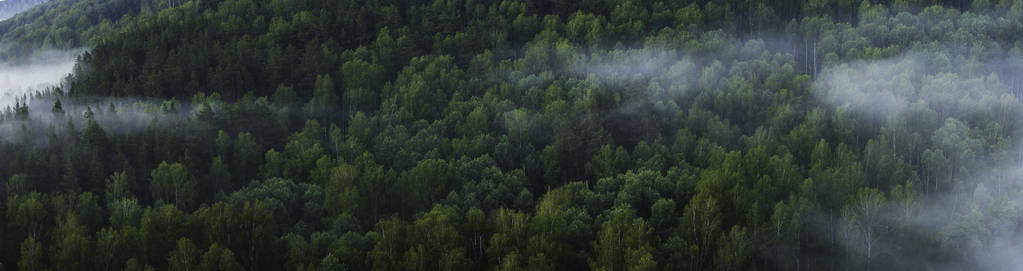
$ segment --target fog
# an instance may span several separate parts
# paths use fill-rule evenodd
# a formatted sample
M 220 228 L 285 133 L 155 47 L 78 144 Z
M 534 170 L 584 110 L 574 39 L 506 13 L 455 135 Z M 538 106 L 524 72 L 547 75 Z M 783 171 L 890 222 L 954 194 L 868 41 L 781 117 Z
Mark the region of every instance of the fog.
M 84 51 L 80 49 L 68 51 L 49 51 L 36 54 L 23 60 L 22 64 L 14 65 L 0 64 L 0 109 L 8 110 L 20 103 L 28 108 L 28 115 L 22 117 L 6 116 L 6 119 L 0 118 L 0 142 L 28 142 L 39 145 L 50 144 L 52 135 L 59 139 L 75 134 L 85 128 L 89 119 L 95 120 L 107 134 L 123 135 L 137 132 L 147 129 L 159 129 L 179 123 L 192 115 L 191 106 L 185 102 L 138 98 L 76 97 L 67 96 L 68 89 L 65 80 L 75 67 L 75 58 Z M 63 113 L 54 113 L 55 103 L 60 100 Z M 58 88 L 62 88 L 60 92 L 52 92 Z
M 832 240 L 845 250 L 845 259 L 838 266 L 856 266 L 870 259 L 872 268 L 889 270 L 1019 270 L 1023 263 L 1023 231 L 1019 226 L 1023 220 L 1023 210 L 1017 200 L 1023 198 L 1023 127 L 1023 105 L 1019 99 L 1023 85 L 1017 77 L 1023 69 L 1023 56 L 1008 52 L 982 57 L 968 57 L 968 53 L 952 48 L 932 48 L 928 50 L 912 50 L 894 57 L 871 60 L 838 61 L 821 68 L 811 90 L 816 104 L 829 108 L 832 113 L 839 111 L 851 112 L 860 129 L 867 129 L 875 140 L 883 136 L 891 138 L 893 148 L 915 153 L 901 159 L 922 159 L 921 150 L 907 147 L 913 140 L 932 142 L 932 147 L 947 162 L 935 176 L 916 171 L 920 179 L 904 180 L 913 187 L 901 190 L 890 187 L 875 187 L 884 199 L 874 202 L 845 200 L 846 210 L 812 214 L 821 227 L 804 229 L 818 240 Z M 586 56 L 563 64 L 576 78 L 591 80 L 603 88 L 629 95 L 637 82 L 645 83 L 638 100 L 627 100 L 618 107 L 623 112 L 650 112 L 636 109 L 658 102 L 678 101 L 697 91 L 720 91 L 722 78 L 729 76 L 734 63 L 718 63 L 719 55 L 689 56 L 676 53 L 638 50 L 617 50 L 602 58 Z M 739 45 L 738 59 L 755 58 L 765 45 L 755 40 Z M 973 145 L 994 145 L 997 149 L 979 149 Z M 879 169 L 863 168 L 867 172 Z
M 1023 59 L 1009 54 L 999 55 L 988 59 L 948 57 L 956 54 L 953 49 L 912 52 L 892 58 L 839 64 L 825 70 L 818 79 L 814 94 L 818 101 L 837 110 L 852 110 L 866 125 L 917 134 L 932 141 L 947 164 L 942 168 L 947 170 L 936 176 L 924 176 L 915 184 L 922 195 L 915 199 L 907 199 L 893 192 L 887 194 L 888 199 L 877 208 L 860 208 L 865 202 L 854 202 L 842 221 L 843 234 L 838 240 L 848 251 L 854 263 L 871 257 L 876 261 L 881 259 L 893 269 L 956 270 L 1018 270 L 1023 264 L 1023 232 L 1019 227 L 1022 210 L 1017 200 L 1023 197 L 1023 168 L 1020 164 L 1023 147 L 1018 121 L 1023 115 L 1015 73 Z M 974 153 L 984 152 L 971 146 L 971 142 L 982 142 L 991 136 L 990 132 L 999 135 L 1005 143 L 1001 149 L 988 150 L 991 157 L 974 157 Z M 934 248 L 919 250 L 906 245 L 940 245 L 947 255 L 924 254 Z M 810 229 L 818 234 L 824 234 L 825 229 Z M 893 148 L 906 141 L 893 140 Z
M 59 86 L 65 77 L 72 72 L 75 64 L 75 57 L 82 51 L 77 50 L 73 51 L 53 51 L 40 53 L 30 58 L 23 64 L 11 65 L 13 64 L 0 63 L 0 108 L 5 108 L 14 105 L 17 98 L 21 98 L 28 94 L 43 90 L 48 87 Z
M 952 63 L 943 52 L 911 53 L 895 58 L 872 61 L 860 61 L 842 64 L 827 70 L 818 78 L 819 86 L 815 94 L 819 100 L 836 108 L 845 107 L 878 121 L 922 113 L 916 111 L 929 109 L 936 115 L 934 120 L 940 121 L 949 117 L 977 122 L 995 121 L 1003 125 L 1014 123 L 1020 108 L 1019 100 L 1010 86 L 1016 84 L 999 79 L 1003 77 L 1013 79 L 1012 66 L 1006 63 L 1023 62 L 1023 58 L 988 62 Z
M 50 142 L 54 139 L 65 140 L 69 136 L 78 134 L 87 127 L 87 121 L 93 120 L 109 135 L 128 135 L 152 129 L 157 131 L 169 128 L 181 128 L 179 125 L 190 118 L 196 113 L 190 104 L 185 102 L 132 98 L 93 98 L 77 99 L 57 94 L 49 93 L 28 98 L 29 115 L 25 118 L 11 118 L 0 122 L 0 142 L 23 144 L 27 143 L 42 146 L 60 142 Z M 59 99 L 64 113 L 54 113 L 54 107 Z

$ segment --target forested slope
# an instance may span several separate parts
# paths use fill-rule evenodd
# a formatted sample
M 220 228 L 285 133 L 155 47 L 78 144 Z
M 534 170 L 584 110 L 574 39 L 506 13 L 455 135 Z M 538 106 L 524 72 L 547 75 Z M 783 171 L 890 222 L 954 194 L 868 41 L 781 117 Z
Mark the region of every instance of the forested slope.
M 403 1 L 205 0 L 153 2 L 149 16 L 123 16 L 116 31 L 81 32 L 105 20 L 87 15 L 73 33 L 81 36 L 53 41 L 96 45 L 81 58 L 66 85 L 47 89 L 0 114 L 0 203 L 0 270 L 87 269 L 132 270 L 866 270 L 1007 270 L 1022 264 L 1016 255 L 1023 251 L 1023 210 L 1019 205 L 1023 148 L 1020 141 L 1023 1 L 599 1 Z M 28 14 L 0 23 L 0 32 L 30 40 L 61 31 L 8 22 L 45 20 Z M 123 3 L 131 15 L 148 9 Z
M 9 18 L 18 13 L 28 9 L 36 5 L 46 2 L 46 0 L 8 0 L 0 2 L 0 20 L 3 20 Z
M 168 7 L 170 1 L 162 0 L 50 0 L 46 1 L 30 0 L 7 0 L 0 3 L 0 9 L 6 5 L 17 6 L 21 3 L 36 2 L 31 9 L 18 10 L 17 14 L 12 13 L 5 17 L 0 14 L 0 18 L 10 17 L 0 22 L 0 58 L 6 63 L 22 63 L 37 53 L 51 51 L 62 51 L 94 46 L 100 39 L 115 37 L 123 30 L 132 28 L 139 24 L 143 24 L 156 15 L 158 11 Z

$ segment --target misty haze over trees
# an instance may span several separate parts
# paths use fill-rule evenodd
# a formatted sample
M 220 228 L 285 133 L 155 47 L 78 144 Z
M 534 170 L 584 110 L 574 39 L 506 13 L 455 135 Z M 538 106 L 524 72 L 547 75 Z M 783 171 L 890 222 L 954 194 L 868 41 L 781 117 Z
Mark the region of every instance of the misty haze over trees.
M 48 0 L 5 0 L 0 2 L 0 20 L 4 20 L 13 16 L 16 14 L 29 9 Z
M 1014 270 L 1023 264 L 1023 206 L 1023 122 L 1023 0 L 928 1 L 816 0 L 807 1 L 505 0 L 368 1 L 360 0 L 50 0 L 0 23 L 0 202 L 0 270 Z

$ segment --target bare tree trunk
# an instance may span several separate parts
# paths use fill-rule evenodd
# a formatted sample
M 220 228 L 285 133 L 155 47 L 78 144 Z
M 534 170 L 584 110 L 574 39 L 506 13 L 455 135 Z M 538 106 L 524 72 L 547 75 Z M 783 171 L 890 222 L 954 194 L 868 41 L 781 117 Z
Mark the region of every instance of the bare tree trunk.
M 834 221 L 833 208 L 829 208 L 828 223 L 828 232 L 830 244 L 830 247 L 833 248 L 835 247 L 835 236 Z M 830 263 L 830 270 L 835 270 L 835 261 L 834 257 L 829 257 Z
M 817 51 L 816 49 L 817 43 L 816 39 L 813 43 L 813 60 L 812 65 L 813 63 L 812 72 L 813 70 L 812 77 L 816 79 L 817 75 Z
M 866 265 L 865 269 L 870 271 L 872 256 L 872 239 L 871 241 L 872 232 L 868 229 L 870 228 L 866 228 L 865 230 L 864 228 L 864 238 L 866 250 Z

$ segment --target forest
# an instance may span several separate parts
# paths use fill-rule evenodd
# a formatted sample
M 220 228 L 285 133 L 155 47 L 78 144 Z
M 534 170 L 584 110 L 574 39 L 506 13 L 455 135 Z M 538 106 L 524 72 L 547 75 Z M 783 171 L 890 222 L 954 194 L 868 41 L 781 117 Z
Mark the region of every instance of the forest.
M 0 20 L 6 19 L 18 13 L 29 9 L 34 6 L 44 2 L 48 0 L 6 0 L 1 2 L 0 3 Z
M 57 82 L 11 98 L 0 112 L 0 270 L 932 270 L 1015 270 L 1023 261 L 1023 155 L 1023 0 L 776 0 L 336 0 L 50 0 L 0 22 L 0 61 L 30 64 L 39 53 L 74 52 L 73 68 Z

